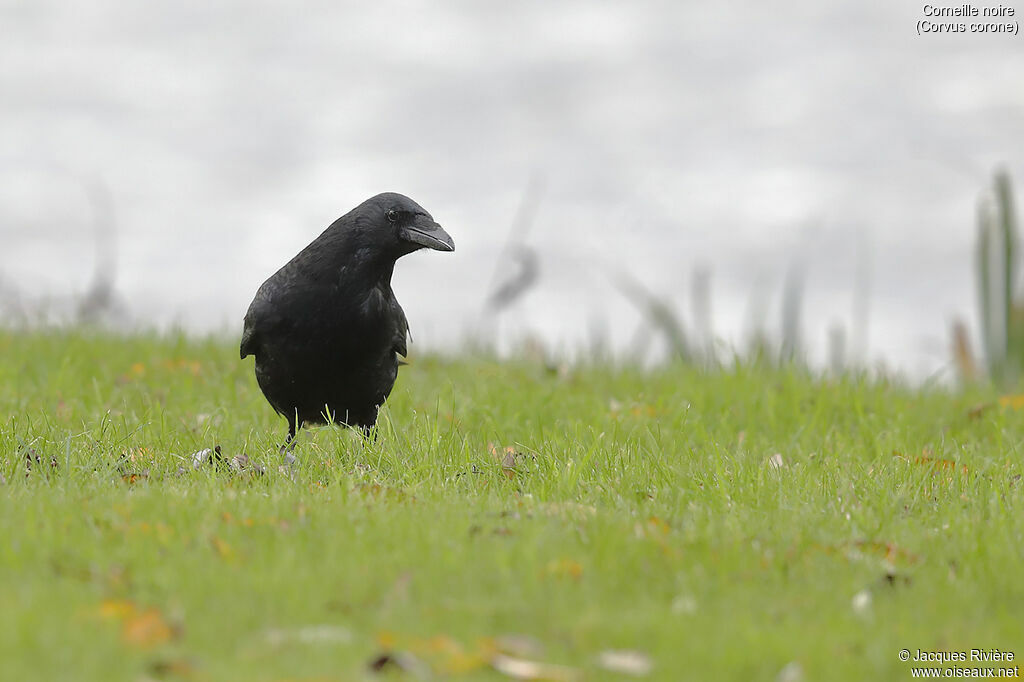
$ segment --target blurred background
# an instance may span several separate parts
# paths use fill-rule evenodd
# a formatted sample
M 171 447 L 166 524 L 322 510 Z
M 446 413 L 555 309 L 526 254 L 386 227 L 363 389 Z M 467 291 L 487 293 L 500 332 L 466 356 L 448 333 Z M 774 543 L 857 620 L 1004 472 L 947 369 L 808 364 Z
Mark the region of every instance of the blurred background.
M 380 191 L 400 191 L 423 205 L 456 239 L 456 254 L 416 253 L 399 263 L 393 285 L 412 325 L 414 351 L 451 349 L 472 340 L 506 350 L 533 339 L 553 354 L 604 351 L 651 360 L 685 348 L 742 349 L 764 339 L 817 365 L 885 366 L 922 379 L 953 371 L 951 326 L 958 317 L 980 357 L 978 272 L 979 201 L 992 194 L 997 169 L 1013 182 L 1024 177 L 1024 42 L 1011 35 L 917 35 L 921 4 L 872 1 L 753 3 L 635 0 L 631 3 L 437 0 L 389 3 L 224 1 L 218 3 L 96 0 L 90 3 L 0 2 L 0 324 L 35 318 L 240 335 L 242 316 L 258 285 L 341 214 Z

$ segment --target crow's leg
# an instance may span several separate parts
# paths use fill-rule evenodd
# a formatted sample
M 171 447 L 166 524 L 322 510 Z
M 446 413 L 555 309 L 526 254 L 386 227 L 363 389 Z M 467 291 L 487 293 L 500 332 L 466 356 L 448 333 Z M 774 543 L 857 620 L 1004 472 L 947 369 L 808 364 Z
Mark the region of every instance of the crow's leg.
M 288 416 L 288 421 L 289 429 L 284 443 L 279 448 L 280 454 L 285 455 L 286 453 L 290 456 L 296 444 L 297 417 L 294 413 Z
M 363 423 L 360 427 L 365 440 L 377 441 L 379 436 L 379 429 L 377 426 L 377 422 L 379 414 L 380 405 L 375 405 L 372 412 L 371 420 L 367 423 Z

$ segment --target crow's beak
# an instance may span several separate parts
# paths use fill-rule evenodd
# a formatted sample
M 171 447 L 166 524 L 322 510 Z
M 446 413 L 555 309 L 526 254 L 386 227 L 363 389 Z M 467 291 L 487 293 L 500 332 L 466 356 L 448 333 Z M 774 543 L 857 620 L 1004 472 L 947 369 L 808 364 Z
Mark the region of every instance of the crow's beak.
M 419 246 L 435 250 L 451 252 L 455 250 L 454 242 L 444 229 L 427 216 L 417 215 L 412 222 L 402 229 L 402 238 L 406 241 Z

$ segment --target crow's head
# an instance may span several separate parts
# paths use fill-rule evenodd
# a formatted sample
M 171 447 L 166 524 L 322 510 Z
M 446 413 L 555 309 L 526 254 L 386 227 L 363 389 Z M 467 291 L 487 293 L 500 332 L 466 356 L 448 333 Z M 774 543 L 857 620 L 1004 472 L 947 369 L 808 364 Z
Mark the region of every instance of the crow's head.
M 442 251 L 455 251 L 454 241 L 446 232 L 424 209 L 411 199 L 401 194 L 388 192 L 372 197 L 357 209 L 363 217 L 370 218 L 374 227 L 375 238 L 389 245 L 400 256 L 424 248 Z

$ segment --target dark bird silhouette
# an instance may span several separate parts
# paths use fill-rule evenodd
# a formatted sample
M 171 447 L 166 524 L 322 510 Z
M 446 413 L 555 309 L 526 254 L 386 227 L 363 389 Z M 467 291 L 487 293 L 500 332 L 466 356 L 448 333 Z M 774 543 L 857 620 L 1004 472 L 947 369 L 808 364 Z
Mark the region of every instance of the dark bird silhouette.
M 369 432 L 396 379 L 401 356 L 407 356 L 408 321 L 392 290 L 391 279 L 397 258 L 422 248 L 454 252 L 454 241 L 421 206 L 402 194 L 386 193 L 370 198 L 329 226 L 324 232 L 261 285 L 247 311 L 240 348 L 241 358 L 254 355 L 257 382 L 271 406 L 288 420 L 289 429 L 286 444 L 292 443 L 297 429 L 305 423 L 318 424 L 338 422 Z

